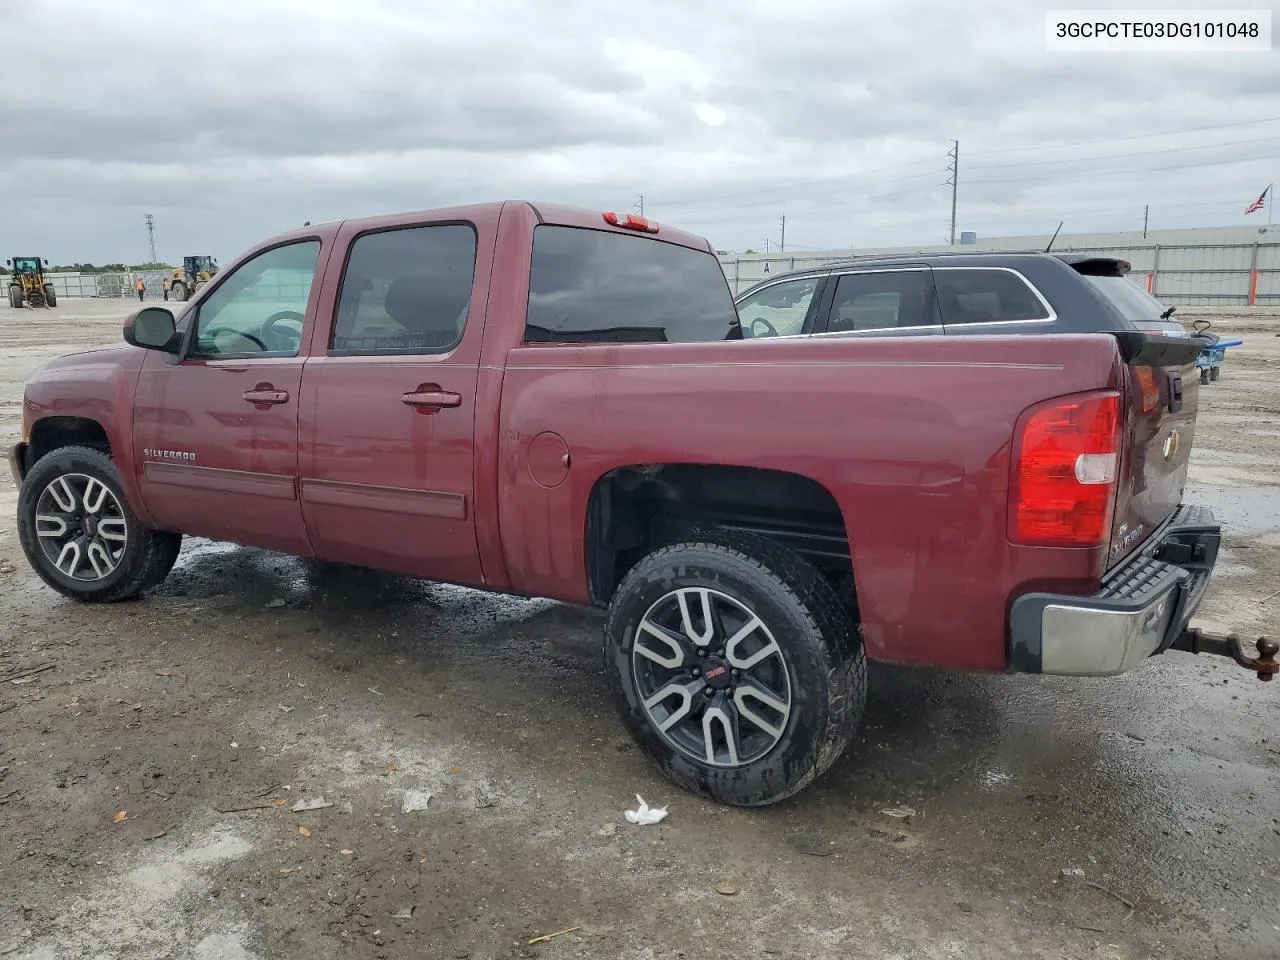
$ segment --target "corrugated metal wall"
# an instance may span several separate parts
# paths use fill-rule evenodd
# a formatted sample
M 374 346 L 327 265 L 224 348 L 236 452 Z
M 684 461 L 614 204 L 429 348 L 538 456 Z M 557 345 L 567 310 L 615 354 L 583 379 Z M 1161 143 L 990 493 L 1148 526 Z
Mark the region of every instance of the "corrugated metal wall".
M 1133 242 L 1132 235 L 1114 235 L 1125 243 L 1108 243 L 1103 236 L 1061 238 L 1054 244 L 1053 252 L 1090 253 L 1125 259 L 1131 264 L 1130 279 L 1172 305 L 1280 305 L 1280 230 L 1265 233 L 1248 227 L 1239 230 L 1185 231 L 1199 242 L 1177 242 L 1178 231 L 1164 231 L 1158 240 Z M 735 295 L 764 278 L 797 269 L 863 257 L 933 253 L 972 253 L 1041 248 L 1047 239 L 1030 237 L 985 241 L 973 245 L 843 251 L 764 256 L 755 255 L 719 258 Z

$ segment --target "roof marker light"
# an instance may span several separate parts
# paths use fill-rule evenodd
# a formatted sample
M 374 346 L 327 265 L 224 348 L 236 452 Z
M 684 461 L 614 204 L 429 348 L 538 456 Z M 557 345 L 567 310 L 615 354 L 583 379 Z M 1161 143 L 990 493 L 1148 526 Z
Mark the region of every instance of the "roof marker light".
M 659 232 L 659 225 L 655 222 L 642 217 L 630 214 L 622 215 L 612 212 L 604 212 L 603 216 L 604 220 L 611 225 L 637 231 L 655 234 Z

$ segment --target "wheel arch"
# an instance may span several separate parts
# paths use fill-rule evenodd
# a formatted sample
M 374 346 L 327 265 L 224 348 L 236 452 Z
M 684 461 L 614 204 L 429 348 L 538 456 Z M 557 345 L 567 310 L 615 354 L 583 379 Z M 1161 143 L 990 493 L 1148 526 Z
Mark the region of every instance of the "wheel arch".
M 822 483 L 800 473 L 760 467 L 712 463 L 650 463 L 615 467 L 597 478 L 588 497 L 584 528 L 584 555 L 589 593 L 593 604 L 607 604 L 625 575 L 647 552 L 674 543 L 700 529 L 729 529 L 767 537 L 806 558 L 833 582 L 840 596 L 856 610 L 852 554 L 846 521 L 836 498 Z
M 101 450 L 109 456 L 113 456 L 112 445 L 109 435 L 103 424 L 89 417 L 77 416 L 55 415 L 40 418 L 32 424 L 26 450 L 24 474 L 40 459 L 56 449 L 68 446 L 86 446 Z

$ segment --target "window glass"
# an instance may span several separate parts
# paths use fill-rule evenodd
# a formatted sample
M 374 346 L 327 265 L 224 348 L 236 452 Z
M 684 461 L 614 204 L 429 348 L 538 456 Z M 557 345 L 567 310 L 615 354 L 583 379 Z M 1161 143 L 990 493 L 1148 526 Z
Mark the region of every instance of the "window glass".
M 858 273 L 843 275 L 838 280 L 828 327 L 828 332 L 849 332 L 904 327 L 916 327 L 934 325 L 928 273 L 921 270 L 873 273 Z
M 462 339 L 472 294 L 476 253 L 476 232 L 467 224 L 440 224 L 367 234 L 355 240 L 344 274 L 330 346 L 334 351 L 361 353 L 428 353 L 448 351 Z
M 534 230 L 526 337 L 527 342 L 694 342 L 742 338 L 742 330 L 722 268 L 714 255 L 651 238 L 604 231 L 543 225 Z
M 748 295 L 738 304 L 738 313 L 742 323 L 744 335 L 749 338 L 794 335 L 803 333 L 803 324 L 821 278 L 815 277 L 776 283 Z
M 268 250 L 246 262 L 229 274 L 198 306 L 194 354 L 202 357 L 267 355 L 274 356 L 296 356 L 299 352 L 306 309 L 320 249 L 319 241 L 303 241 Z
M 1172 317 L 1161 317 L 1166 311 L 1166 307 L 1127 277 L 1119 276 L 1106 277 L 1089 275 L 1084 278 L 1131 323 L 1143 329 L 1162 328 L 1175 335 L 1182 335 L 1185 331 L 1180 322 Z
M 1050 313 L 1025 280 L 1013 273 L 1003 270 L 946 268 L 933 271 L 944 324 L 987 323 L 1047 319 Z

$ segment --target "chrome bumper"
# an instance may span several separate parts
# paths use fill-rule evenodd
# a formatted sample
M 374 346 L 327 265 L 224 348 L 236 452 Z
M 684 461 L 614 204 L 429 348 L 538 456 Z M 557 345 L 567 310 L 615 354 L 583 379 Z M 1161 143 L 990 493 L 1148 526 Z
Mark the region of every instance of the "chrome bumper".
M 1221 529 L 1208 508 L 1183 505 L 1144 550 L 1104 579 L 1100 592 L 1090 597 L 1036 593 L 1020 596 L 1012 606 L 1010 616 L 1010 665 L 1014 671 L 1077 676 L 1111 676 L 1126 672 L 1154 654 L 1165 651 L 1182 634 L 1208 586 L 1220 545 Z

